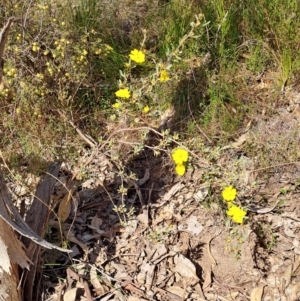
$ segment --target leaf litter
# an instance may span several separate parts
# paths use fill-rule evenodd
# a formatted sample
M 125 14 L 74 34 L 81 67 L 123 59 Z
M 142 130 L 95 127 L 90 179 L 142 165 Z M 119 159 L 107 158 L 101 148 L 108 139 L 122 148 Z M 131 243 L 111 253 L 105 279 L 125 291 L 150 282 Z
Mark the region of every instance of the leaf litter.
M 300 230 L 300 218 L 299 189 L 300 169 L 298 164 L 284 165 L 265 176 L 265 170 L 259 171 L 253 158 L 239 152 L 251 137 L 253 129 L 247 128 L 247 135 L 235 147 L 223 149 L 216 165 L 200 171 L 196 167 L 183 178 L 170 177 L 170 166 L 158 170 L 148 155 L 148 165 L 135 166 L 133 162 L 130 168 L 141 176 L 131 179 L 126 173 L 120 176 L 119 170 L 103 155 L 95 156 L 90 160 L 88 151 L 82 155 L 82 162 L 88 162 L 85 175 L 81 168 L 63 164 L 53 199 L 58 209 L 57 216 L 53 215 L 49 223 L 50 237 L 57 241 L 62 239 L 60 232 L 74 252 L 69 255 L 52 257 L 63 266 L 69 266 L 61 276 L 64 280 L 58 282 L 56 277 L 50 277 L 47 281 L 55 290 L 48 300 L 145 300 L 230 300 L 278 300 L 297 301 L 300 295 Z M 219 202 L 220 188 L 223 184 L 221 174 L 225 174 L 232 183 L 236 183 L 239 193 L 239 199 L 248 210 L 249 222 L 236 226 L 226 221 L 223 204 Z M 124 197 L 118 190 L 121 184 L 128 190 Z M 214 181 L 207 180 L 207 173 L 216 176 Z M 117 212 L 113 209 L 123 206 L 126 210 Z M 45 273 L 54 270 L 54 266 L 46 269 Z M 156 185 L 162 179 L 166 181 L 160 186 Z

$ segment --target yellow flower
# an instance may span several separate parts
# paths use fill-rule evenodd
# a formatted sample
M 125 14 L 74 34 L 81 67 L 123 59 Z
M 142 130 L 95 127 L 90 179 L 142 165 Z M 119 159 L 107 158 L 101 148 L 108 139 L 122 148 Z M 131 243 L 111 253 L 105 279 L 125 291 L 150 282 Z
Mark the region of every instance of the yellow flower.
M 180 176 L 183 176 L 185 174 L 186 168 L 184 164 L 177 164 L 175 169 L 177 174 Z
M 229 187 L 225 187 L 225 188 L 222 192 L 222 196 L 225 201 L 230 202 L 234 200 L 236 196 L 237 192 L 236 189 L 231 186 L 227 186 Z
M 116 109 L 119 109 L 121 107 L 121 103 L 119 102 L 114 103 L 112 106 L 112 107 Z
M 130 90 L 129 92 L 128 88 L 123 88 L 125 89 L 119 89 L 119 90 L 115 92 L 115 95 L 120 98 L 124 98 L 126 99 L 130 98 Z
M 234 205 L 232 206 L 231 206 L 227 212 L 226 212 L 228 216 L 230 216 L 234 222 L 242 224 L 243 222 L 243 220 L 247 212 L 239 207 Z
M 143 110 L 144 113 L 148 113 L 150 109 L 148 105 L 144 107 Z
M 41 79 L 45 78 L 44 77 L 44 75 L 40 73 L 37 73 L 36 76 L 36 78 Z
M 33 52 L 37 52 L 40 48 L 38 44 L 36 43 L 38 42 L 34 42 L 32 46 L 32 50 Z
M 131 60 L 137 63 L 143 63 L 145 60 L 145 55 L 142 51 L 135 49 L 130 52 L 129 56 Z
M 173 151 L 172 156 L 173 161 L 178 165 L 182 165 L 183 163 L 188 161 L 188 153 L 185 149 L 179 148 L 177 148 L 177 149 Z
M 161 70 L 160 75 L 159 81 L 162 82 L 168 81 L 170 78 L 168 72 L 165 70 Z
M 112 51 L 113 49 L 113 47 L 109 46 L 111 45 L 105 44 L 106 50 L 108 51 Z

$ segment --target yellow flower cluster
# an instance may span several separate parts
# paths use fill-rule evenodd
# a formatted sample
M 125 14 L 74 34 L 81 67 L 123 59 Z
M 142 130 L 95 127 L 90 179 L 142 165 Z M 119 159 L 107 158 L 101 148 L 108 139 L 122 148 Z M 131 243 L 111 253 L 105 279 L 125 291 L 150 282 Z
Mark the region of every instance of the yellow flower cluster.
M 131 62 L 134 62 L 138 64 L 141 64 L 145 62 L 146 56 L 144 51 L 136 49 L 133 49 L 129 54 L 130 61 L 126 63 L 125 64 L 125 68 L 130 68 L 131 66 Z M 161 82 L 165 82 L 171 79 L 168 72 L 162 64 L 159 64 L 159 75 L 158 80 Z M 119 98 L 124 99 L 128 99 L 132 96 L 128 88 L 122 88 L 115 92 L 115 95 Z M 185 173 L 186 168 L 183 162 L 186 162 L 187 160 L 180 163 L 176 163 L 176 170 L 177 174 L 182 175 Z M 147 104 L 146 106 L 142 108 L 142 112 L 146 114 L 151 110 Z M 121 107 L 121 102 L 117 102 L 112 105 L 113 108 L 117 109 Z M 157 82 L 157 78 L 150 83 L 153 85 Z M 98 50 L 97 49 L 96 54 L 100 54 L 102 50 Z M 150 92 L 152 87 L 151 85 L 151 87 L 145 92 Z M 135 101 L 134 93 L 132 97 L 134 103 Z
M 50 7 L 47 5 L 42 5 L 38 4 L 37 7 L 38 8 L 42 10 L 46 10 Z
M 231 217 L 231 218 L 234 222 L 242 224 L 245 216 L 246 216 L 247 212 L 241 208 L 231 203 L 235 200 L 237 193 L 237 192 L 235 188 L 231 186 L 226 186 L 222 192 L 222 196 L 225 201 L 226 201 L 228 206 L 228 210 L 226 212 L 227 216 Z
M 178 148 L 172 152 L 172 158 L 174 162 L 176 165 L 175 169 L 176 173 L 180 176 L 182 176 L 185 174 L 186 170 L 186 164 L 188 160 L 188 151 L 182 148 Z
M 14 68 L 4 68 L 3 70 L 5 74 L 9 77 L 17 77 L 17 70 Z

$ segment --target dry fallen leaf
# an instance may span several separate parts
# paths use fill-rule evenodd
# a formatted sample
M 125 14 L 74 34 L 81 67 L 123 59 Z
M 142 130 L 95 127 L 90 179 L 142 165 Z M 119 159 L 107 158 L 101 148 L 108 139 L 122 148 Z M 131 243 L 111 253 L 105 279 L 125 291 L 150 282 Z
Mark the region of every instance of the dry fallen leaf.
M 133 220 L 128 221 L 125 229 L 123 233 L 123 238 L 125 239 L 129 237 L 130 235 L 134 234 L 136 230 L 138 225 L 138 221 L 135 219 L 131 219 Z M 138 238 L 138 235 L 137 236 Z
M 176 295 L 182 297 L 180 298 L 184 298 L 185 292 L 186 291 L 182 288 L 178 286 L 174 285 L 175 286 L 168 287 L 167 290 L 169 292 Z
M 283 226 L 284 226 L 283 230 L 284 230 L 285 235 L 291 238 L 295 238 L 297 237 L 297 233 L 296 233 L 295 229 L 298 229 L 299 225 L 299 222 L 296 222 L 292 220 L 288 220 L 284 222 Z
M 105 294 L 109 289 L 108 290 L 107 286 L 101 284 L 99 277 L 97 274 L 97 270 L 95 266 L 92 266 L 91 269 L 90 274 L 91 279 L 90 280 L 93 287 L 95 291 L 98 296 Z
M 143 225 L 148 226 L 149 222 L 148 211 L 147 209 L 143 209 L 143 212 L 137 216 L 137 218 Z
M 92 218 L 91 223 L 91 225 L 87 225 L 89 228 L 95 230 L 93 231 L 99 234 L 102 234 L 106 231 L 100 230 L 100 226 L 102 225 L 103 221 L 101 218 L 97 217 L 97 215 L 96 215 Z
M 71 210 L 71 201 L 73 193 L 75 190 L 74 186 L 72 189 L 68 191 L 68 192 L 61 201 L 58 210 L 58 217 L 60 222 L 62 223 L 66 221 L 70 214 Z
M 91 222 L 91 226 L 92 226 L 97 229 L 99 229 L 103 222 L 103 220 L 96 215 L 92 218 Z
M 193 278 L 198 280 L 198 276 L 196 274 L 196 268 L 192 262 L 181 254 L 177 254 L 174 258 L 175 268 L 174 266 L 174 271 L 178 273 L 183 277 L 189 278 Z
M 196 216 L 192 215 L 186 220 L 179 223 L 178 228 L 180 231 L 184 231 L 189 233 L 193 235 L 197 235 L 201 233 L 204 228 L 198 221 Z
M 146 285 L 151 286 L 153 275 L 155 267 L 155 265 L 150 263 L 143 263 L 140 269 L 140 273 L 137 275 L 137 279 L 139 283 L 144 284 L 148 284 Z
M 67 239 L 72 242 L 75 243 L 81 247 L 83 251 L 87 252 L 88 251 L 88 247 L 81 242 L 77 239 L 72 231 L 64 231 L 64 233 Z
M 154 291 L 159 292 L 159 293 L 161 296 L 161 300 L 179 301 L 182 301 L 182 298 L 179 296 L 175 294 L 174 294 L 171 292 L 161 289 L 157 287 L 154 287 Z
M 63 297 L 63 300 L 66 301 L 73 301 L 77 300 L 76 296 L 77 296 L 78 287 L 77 289 L 76 287 L 71 289 L 67 291 L 66 291 Z
M 160 243 L 156 245 L 155 246 L 153 254 L 152 262 L 155 262 L 159 260 L 164 256 L 166 255 L 168 251 L 165 245 L 166 244 Z
M 169 220 L 173 218 L 174 214 L 174 206 L 176 206 L 172 203 L 169 204 L 161 208 L 156 215 L 154 220 L 153 223 L 155 225 L 165 220 Z
M 298 282 L 299 283 L 289 285 L 289 286 L 285 291 L 287 297 L 287 301 L 297 301 L 299 300 L 300 292 L 300 283 Z
M 262 299 L 262 297 L 265 285 L 261 285 L 257 287 L 252 290 L 250 296 L 250 300 L 253 301 L 261 301 Z
M 154 264 L 148 264 L 148 268 L 146 276 L 146 283 L 145 283 L 148 288 L 151 288 L 153 280 L 155 269 L 156 265 Z
M 200 188 L 197 192 L 195 192 L 193 196 L 195 200 L 195 201 L 200 202 L 201 202 L 205 199 L 208 194 L 208 187 L 204 187 Z
M 158 208 L 163 206 L 166 202 L 170 200 L 170 198 L 183 188 L 185 185 L 181 182 L 179 182 L 172 186 L 168 192 L 163 195 L 162 200 L 160 203 L 156 204 L 152 204 L 151 207 L 154 208 Z
M 288 287 L 289 284 L 291 280 L 292 274 L 292 264 L 287 267 L 286 266 L 283 274 L 282 276 L 281 274 L 281 279 L 282 283 L 284 286 L 284 288 Z

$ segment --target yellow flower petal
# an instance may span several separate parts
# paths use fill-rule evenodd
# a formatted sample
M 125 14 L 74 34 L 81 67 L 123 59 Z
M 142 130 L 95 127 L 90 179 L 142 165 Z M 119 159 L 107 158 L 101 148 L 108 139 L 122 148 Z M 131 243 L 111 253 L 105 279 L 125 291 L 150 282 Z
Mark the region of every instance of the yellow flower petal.
M 186 170 L 185 166 L 182 164 L 177 164 L 175 169 L 177 174 L 180 176 L 183 176 L 185 174 Z

